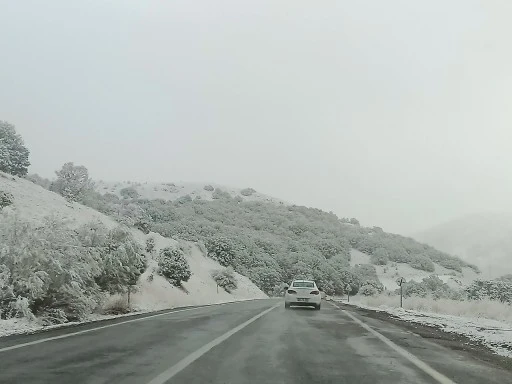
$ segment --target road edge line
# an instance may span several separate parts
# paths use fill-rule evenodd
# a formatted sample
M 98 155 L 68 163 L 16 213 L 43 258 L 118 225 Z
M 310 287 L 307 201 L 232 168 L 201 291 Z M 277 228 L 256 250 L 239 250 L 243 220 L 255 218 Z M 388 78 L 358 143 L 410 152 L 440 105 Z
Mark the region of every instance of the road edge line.
M 191 364 L 216 346 L 220 344 L 236 333 L 281 305 L 280 303 L 267 309 L 234 328 L 211 341 L 187 356 L 174 365 L 169 368 L 147 383 L 148 384 L 163 384 L 168 382 L 173 377 Z
M 403 348 L 399 346 L 364 322 L 349 312 L 337 305 L 337 304 L 332 303 L 330 304 L 337 308 L 363 328 L 372 334 L 392 349 L 425 373 L 441 384 L 456 384 L 456 383 L 436 370 L 426 363 L 421 360 L 417 357 Z
M 246 302 L 245 301 L 236 301 L 201 305 L 188 308 L 184 308 L 173 310 L 172 308 L 165 312 L 136 318 L 96 327 L 51 337 L 44 338 L 25 343 L 15 344 L 11 346 L 0 348 L 0 353 L 22 348 L 47 342 L 66 338 L 83 334 L 116 326 L 150 319 L 171 314 L 194 310 L 198 309 L 214 307 L 237 303 Z M 115 318 L 111 319 L 98 320 L 97 322 L 115 320 Z M 95 322 L 86 322 L 82 324 L 86 325 Z M 45 332 L 50 332 L 53 330 L 50 329 Z M 57 329 L 63 329 L 66 327 L 56 328 Z M 259 298 L 254 300 L 260 300 Z M 252 301 L 251 299 L 246 301 Z M 136 317 L 136 314 L 132 315 Z M 69 326 L 74 326 L 75 324 Z

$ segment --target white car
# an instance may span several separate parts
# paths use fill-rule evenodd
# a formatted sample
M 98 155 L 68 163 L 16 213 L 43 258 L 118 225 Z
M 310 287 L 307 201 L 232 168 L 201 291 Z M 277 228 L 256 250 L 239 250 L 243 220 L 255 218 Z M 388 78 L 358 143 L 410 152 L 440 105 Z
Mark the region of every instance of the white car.
M 285 308 L 290 308 L 290 306 L 314 306 L 316 310 L 320 310 L 321 306 L 321 295 L 319 289 L 314 281 L 306 280 L 294 280 L 289 287 L 287 287 L 285 295 Z

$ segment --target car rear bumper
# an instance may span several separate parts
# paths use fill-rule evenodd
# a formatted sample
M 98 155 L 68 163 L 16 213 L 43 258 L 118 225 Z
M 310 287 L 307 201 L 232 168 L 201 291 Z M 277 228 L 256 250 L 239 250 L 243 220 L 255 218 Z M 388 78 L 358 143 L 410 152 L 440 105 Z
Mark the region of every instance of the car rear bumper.
M 293 306 L 308 306 L 312 307 L 317 306 L 321 303 L 313 302 L 304 302 L 300 301 L 302 302 L 287 302 L 288 305 Z

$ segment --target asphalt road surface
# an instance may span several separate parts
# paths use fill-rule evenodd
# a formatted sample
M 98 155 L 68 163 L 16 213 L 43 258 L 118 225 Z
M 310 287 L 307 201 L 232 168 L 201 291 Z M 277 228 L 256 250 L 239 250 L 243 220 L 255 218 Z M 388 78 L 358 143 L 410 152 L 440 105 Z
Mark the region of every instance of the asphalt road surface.
M 109 322 L 51 331 L 38 334 L 0 338 L 0 383 L 99 383 L 148 384 L 171 383 L 202 384 L 212 383 L 225 384 L 263 383 L 296 384 L 324 383 L 349 384 L 496 383 L 512 383 L 512 373 L 453 349 L 448 349 L 388 321 L 371 318 L 352 311 L 335 307 L 331 302 L 324 302 L 320 311 L 307 308 L 295 308 L 285 310 L 283 301 L 271 299 L 170 311 L 143 318 L 120 319 Z

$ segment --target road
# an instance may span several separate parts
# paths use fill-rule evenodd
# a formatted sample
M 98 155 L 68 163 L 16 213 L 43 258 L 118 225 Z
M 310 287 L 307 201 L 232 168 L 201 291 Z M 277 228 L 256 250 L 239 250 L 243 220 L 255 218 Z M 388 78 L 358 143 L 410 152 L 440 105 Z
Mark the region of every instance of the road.
M 162 313 L 152 317 L 123 320 L 50 331 L 35 335 L 13 336 L 0 339 L 0 383 L 95 383 L 152 384 L 167 383 L 205 384 L 209 383 L 228 384 L 263 383 L 306 384 L 317 383 L 356 384 L 491 383 L 512 383 L 512 373 L 474 358 L 461 351 L 446 348 L 390 322 L 364 316 L 349 309 L 335 307 L 331 302 L 324 302 L 320 311 L 303 308 L 285 309 L 281 300 L 269 299 L 179 310 Z

